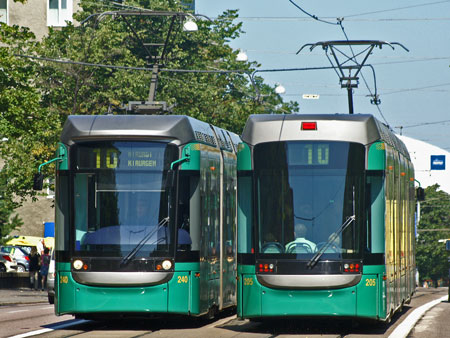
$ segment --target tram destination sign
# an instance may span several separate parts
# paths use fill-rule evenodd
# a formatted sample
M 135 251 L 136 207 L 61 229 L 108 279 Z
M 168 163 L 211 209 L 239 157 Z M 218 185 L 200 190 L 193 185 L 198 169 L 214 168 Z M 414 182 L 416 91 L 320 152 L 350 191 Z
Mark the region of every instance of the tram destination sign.
M 433 170 L 445 170 L 445 159 L 446 161 L 445 155 L 431 155 L 431 164 L 430 169 Z
M 78 164 L 78 169 L 102 169 L 135 170 L 160 170 L 164 167 L 165 145 L 159 146 L 141 146 L 121 144 L 121 145 L 101 147 L 79 147 L 77 152 Z

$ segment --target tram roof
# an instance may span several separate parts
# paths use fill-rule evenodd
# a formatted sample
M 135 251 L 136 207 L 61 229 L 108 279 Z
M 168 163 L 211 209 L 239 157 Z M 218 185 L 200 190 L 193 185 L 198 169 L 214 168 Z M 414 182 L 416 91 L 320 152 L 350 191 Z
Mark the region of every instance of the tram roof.
M 257 115 L 251 115 L 248 119 L 241 137 L 243 141 L 251 145 L 268 142 L 281 141 L 306 140 L 319 140 L 342 141 L 360 143 L 366 145 L 378 141 L 382 141 L 394 147 L 409 159 L 409 153 L 403 142 L 396 137 L 394 133 L 390 131 L 388 127 L 369 114 L 312 114 L 308 115 L 292 114 L 287 115 L 281 114 L 259 114 Z M 301 130 L 301 122 L 317 122 L 317 130 Z
M 187 116 L 179 115 L 71 115 L 65 122 L 61 136 L 61 142 L 70 145 L 78 141 L 86 141 L 92 139 L 134 139 L 139 137 L 158 138 L 175 140 L 180 144 L 185 144 L 191 142 L 199 142 L 216 146 L 216 142 L 212 128 L 209 124 Z M 224 134 L 229 133 L 233 143 L 237 145 L 240 141 L 239 137 L 235 134 L 214 126 L 213 126 L 219 140 L 220 148 L 231 150 L 231 144 Z

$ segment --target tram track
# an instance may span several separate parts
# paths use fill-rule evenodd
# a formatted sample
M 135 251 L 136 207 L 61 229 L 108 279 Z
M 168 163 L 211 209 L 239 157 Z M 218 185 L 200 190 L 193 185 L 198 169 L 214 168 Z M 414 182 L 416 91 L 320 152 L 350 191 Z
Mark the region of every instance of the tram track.
M 89 337 L 119 337 L 134 338 L 157 337 L 180 337 L 187 338 L 212 337 L 219 338 L 250 337 L 278 338 L 292 336 L 299 337 L 354 338 L 369 337 L 373 338 L 406 337 L 409 331 L 404 329 L 402 335 L 398 335 L 399 327 L 407 322 L 412 313 L 416 312 L 425 307 L 431 302 L 438 304 L 444 299 L 443 295 L 445 290 L 442 288 L 438 290 L 421 290 L 413 300 L 411 306 L 405 306 L 402 312 L 395 316 L 390 324 L 359 321 L 337 318 L 271 318 L 258 321 L 243 320 L 227 312 L 222 313 L 214 320 L 205 320 L 186 317 L 159 318 L 155 317 L 146 319 L 97 321 L 73 320 L 46 325 L 37 330 L 14 336 L 8 336 L 14 338 L 37 337 L 47 337 L 51 338 L 74 337 L 80 338 Z M 20 316 L 24 312 L 17 312 L 17 308 L 10 308 L 15 316 Z M 440 306 L 445 306 L 447 302 L 442 302 Z M 422 322 L 422 331 L 425 324 Z

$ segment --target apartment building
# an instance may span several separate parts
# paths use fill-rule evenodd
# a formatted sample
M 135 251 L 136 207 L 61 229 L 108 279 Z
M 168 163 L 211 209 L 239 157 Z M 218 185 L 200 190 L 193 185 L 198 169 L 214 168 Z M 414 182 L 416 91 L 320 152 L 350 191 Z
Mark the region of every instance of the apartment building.
M 0 22 L 3 22 L 9 25 L 14 25 L 25 26 L 31 29 L 39 40 L 40 39 L 47 34 L 49 27 L 62 27 L 66 25 L 66 21 L 72 22 L 72 15 L 79 9 L 78 6 L 79 0 L 27 0 L 25 4 L 11 0 L 0 0 Z
M 39 40 L 48 33 L 48 27 L 61 27 L 65 26 L 67 21 L 73 22 L 73 15 L 79 8 L 78 4 L 81 0 L 27 0 L 24 4 L 13 0 L 0 0 L 0 21 L 10 25 L 16 25 L 29 27 L 34 33 Z M 187 10 L 195 11 L 195 0 L 181 0 Z M 119 4 L 123 0 L 117 0 Z

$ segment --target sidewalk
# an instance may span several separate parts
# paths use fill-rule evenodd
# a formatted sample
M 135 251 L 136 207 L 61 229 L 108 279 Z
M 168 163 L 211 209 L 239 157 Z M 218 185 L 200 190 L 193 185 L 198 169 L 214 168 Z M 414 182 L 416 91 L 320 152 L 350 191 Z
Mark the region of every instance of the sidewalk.
M 43 303 L 48 303 L 48 296 L 47 291 L 38 291 L 22 288 L 20 289 L 0 289 L 0 306 L 9 305 L 20 304 Z

